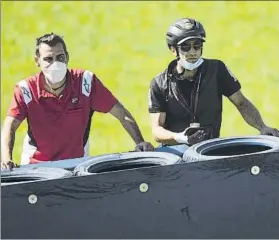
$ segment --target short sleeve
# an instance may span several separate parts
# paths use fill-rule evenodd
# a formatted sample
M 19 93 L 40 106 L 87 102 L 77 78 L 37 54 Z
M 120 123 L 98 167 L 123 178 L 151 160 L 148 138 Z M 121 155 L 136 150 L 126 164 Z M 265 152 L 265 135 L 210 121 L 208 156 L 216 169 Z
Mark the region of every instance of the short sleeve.
M 9 108 L 7 114 L 7 116 L 10 116 L 15 118 L 19 120 L 19 121 L 23 121 L 27 116 L 27 106 L 22 95 L 22 93 L 20 88 L 17 84 L 14 89 L 13 97 Z
M 220 69 L 220 75 L 219 81 L 221 92 L 224 96 L 228 97 L 230 96 L 241 89 L 241 85 L 237 78 L 236 78 L 226 65 L 222 62 L 220 62 L 221 64 Z
M 148 95 L 149 113 L 153 113 L 166 112 L 166 104 L 165 99 L 163 93 L 159 87 L 157 82 L 155 78 L 151 81 L 149 92 Z
M 94 111 L 106 113 L 109 112 L 118 101 L 114 95 L 109 91 L 97 77 L 97 76 L 93 74 L 92 77 L 92 88 L 90 97 L 91 99 L 91 107 Z

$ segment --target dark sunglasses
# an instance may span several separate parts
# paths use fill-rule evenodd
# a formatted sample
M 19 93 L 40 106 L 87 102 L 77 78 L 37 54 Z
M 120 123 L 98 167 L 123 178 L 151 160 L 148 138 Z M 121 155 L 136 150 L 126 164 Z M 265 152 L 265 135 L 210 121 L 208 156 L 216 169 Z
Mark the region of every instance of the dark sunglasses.
M 198 50 L 202 48 L 203 46 L 203 42 L 193 42 L 192 44 L 190 43 L 184 43 L 178 46 L 179 50 L 184 51 L 182 52 L 187 52 L 191 50 L 191 46 L 192 48 L 193 46 L 194 50 Z

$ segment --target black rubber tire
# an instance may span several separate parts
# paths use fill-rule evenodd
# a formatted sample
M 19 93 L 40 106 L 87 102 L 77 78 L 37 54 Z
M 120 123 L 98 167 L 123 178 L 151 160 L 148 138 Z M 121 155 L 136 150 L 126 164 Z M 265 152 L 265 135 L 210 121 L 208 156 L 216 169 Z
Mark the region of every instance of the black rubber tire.
M 207 140 L 194 145 L 188 148 L 185 152 L 182 158 L 186 162 L 191 162 L 204 161 L 218 159 L 230 158 L 242 156 L 248 156 L 274 152 L 279 152 L 279 138 L 271 136 L 263 135 L 258 135 L 256 136 L 247 136 L 233 137 L 219 138 Z M 234 147 L 240 147 L 238 154 L 237 152 L 230 154 L 216 154 L 217 151 L 228 151 Z M 245 148 L 247 151 L 247 147 L 248 148 L 256 150 L 259 149 L 258 151 L 253 152 L 249 151 L 245 152 Z M 215 154 L 212 153 L 215 151 Z
M 147 165 L 170 165 L 179 163 L 183 162 L 182 158 L 176 155 L 171 153 L 155 152 L 126 152 L 122 153 L 118 153 L 98 156 L 84 162 L 78 165 L 74 170 L 74 175 L 79 176 L 91 174 L 96 174 L 103 170 L 107 168 L 119 167 L 123 166 L 127 167 L 130 164 L 135 164 L 143 167 Z
M 73 173 L 69 171 L 63 169 L 57 168 L 49 168 L 43 167 L 31 166 L 28 168 L 15 168 L 10 171 L 9 170 L 5 170 L 1 171 L 1 186 L 11 185 L 16 184 L 31 182 L 43 180 L 56 179 L 64 178 L 73 176 Z

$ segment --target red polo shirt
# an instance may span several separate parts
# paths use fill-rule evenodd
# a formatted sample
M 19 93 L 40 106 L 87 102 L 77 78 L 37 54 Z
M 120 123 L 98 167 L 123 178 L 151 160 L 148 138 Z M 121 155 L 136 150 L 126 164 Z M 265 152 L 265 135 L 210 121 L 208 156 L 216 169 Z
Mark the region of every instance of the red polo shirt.
M 67 81 L 66 86 L 59 98 L 44 90 L 43 75 L 42 73 L 32 76 L 18 83 L 15 87 L 13 99 L 10 107 L 8 111 L 8 115 L 16 118 L 21 121 L 26 118 L 28 123 L 28 131 L 23 143 L 23 152 L 21 160 L 22 164 L 34 163 L 41 161 L 53 161 L 57 160 L 81 157 L 87 155 L 85 148 L 86 148 L 90 129 L 92 115 L 94 111 L 105 113 L 109 112 L 118 101 L 113 95 L 102 83 L 95 74 L 88 71 L 77 69 L 70 69 L 67 73 Z

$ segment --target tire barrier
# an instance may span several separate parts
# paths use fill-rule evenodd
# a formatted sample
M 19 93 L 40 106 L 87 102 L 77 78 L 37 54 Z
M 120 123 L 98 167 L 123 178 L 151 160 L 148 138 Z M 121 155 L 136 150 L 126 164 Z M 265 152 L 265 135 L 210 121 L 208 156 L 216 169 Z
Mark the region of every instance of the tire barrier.
M 32 166 L 33 167 L 19 169 L 15 168 L 10 171 L 9 170 L 1 171 L 1 186 L 17 184 L 31 182 L 43 180 L 54 179 L 64 178 L 73 176 L 73 173 L 69 171 L 63 169 L 57 168 L 51 168 Z
M 183 156 L 183 160 L 186 162 L 191 162 L 204 161 L 216 159 L 221 159 L 237 157 L 242 156 L 246 156 L 262 154 L 274 152 L 279 152 L 279 138 L 271 136 L 263 135 L 259 135 L 257 136 L 250 136 L 232 137 L 212 139 L 201 142 L 190 147 L 186 150 Z
M 127 152 L 125 153 L 121 153 L 105 155 L 94 157 L 89 160 L 85 161 L 77 166 L 74 170 L 74 175 L 80 175 L 95 174 L 99 173 L 115 171 L 138 168 L 162 165 L 170 165 L 180 163 L 184 161 L 178 156 L 170 153 L 154 152 Z

